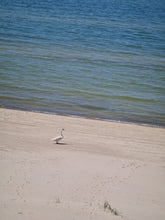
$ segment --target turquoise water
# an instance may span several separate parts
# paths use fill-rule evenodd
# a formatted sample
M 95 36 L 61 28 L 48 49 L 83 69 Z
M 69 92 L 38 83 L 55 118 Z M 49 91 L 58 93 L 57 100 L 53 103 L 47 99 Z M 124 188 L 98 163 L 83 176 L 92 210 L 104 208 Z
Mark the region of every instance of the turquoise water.
M 6 0 L 0 0 L 0 106 L 26 110 L 63 114 L 75 115 L 85 117 L 143 123 L 165 126 L 165 8 L 165 4 L 164 0 L 125 0 L 104 0 L 100 1 L 94 0 L 90 1 L 72 0 L 57 0 L 40 1 L 32 0 L 27 1 L 19 0 L 12 1 Z

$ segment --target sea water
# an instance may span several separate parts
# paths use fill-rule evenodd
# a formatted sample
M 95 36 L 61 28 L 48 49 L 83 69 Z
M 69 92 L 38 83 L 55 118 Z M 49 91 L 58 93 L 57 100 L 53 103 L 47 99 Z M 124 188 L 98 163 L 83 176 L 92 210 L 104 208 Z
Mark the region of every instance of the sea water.
M 0 106 L 18 109 L 72 115 L 95 118 L 153 124 L 161 126 L 165 126 L 165 0 L 159 0 L 49 0 L 0 0 Z

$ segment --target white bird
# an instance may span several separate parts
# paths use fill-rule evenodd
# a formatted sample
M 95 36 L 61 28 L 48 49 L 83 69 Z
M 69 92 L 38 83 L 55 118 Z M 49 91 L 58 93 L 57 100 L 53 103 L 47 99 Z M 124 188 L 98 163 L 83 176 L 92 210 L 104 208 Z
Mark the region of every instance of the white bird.
M 64 129 L 61 130 L 61 135 L 52 139 L 52 140 L 56 142 L 57 145 L 58 143 L 58 142 L 64 138 L 62 131 L 64 131 Z

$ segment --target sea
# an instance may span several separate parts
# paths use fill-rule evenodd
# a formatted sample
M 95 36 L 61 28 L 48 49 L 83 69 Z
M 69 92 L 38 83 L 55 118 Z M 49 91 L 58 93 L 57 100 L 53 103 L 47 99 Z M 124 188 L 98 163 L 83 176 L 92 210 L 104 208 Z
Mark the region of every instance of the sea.
M 0 107 L 32 111 L 97 119 L 104 120 L 113 120 L 121 122 L 136 123 L 165 127 L 165 0 L 130 0 L 0 0 Z

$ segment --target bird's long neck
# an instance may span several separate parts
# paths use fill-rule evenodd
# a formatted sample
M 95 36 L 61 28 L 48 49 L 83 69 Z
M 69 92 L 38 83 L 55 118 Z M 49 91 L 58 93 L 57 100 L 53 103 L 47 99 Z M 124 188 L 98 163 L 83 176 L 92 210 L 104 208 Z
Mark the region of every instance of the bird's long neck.
M 63 138 L 63 134 L 61 129 L 61 135 Z

